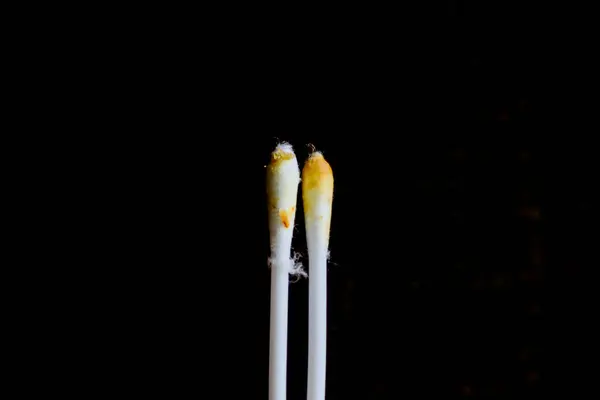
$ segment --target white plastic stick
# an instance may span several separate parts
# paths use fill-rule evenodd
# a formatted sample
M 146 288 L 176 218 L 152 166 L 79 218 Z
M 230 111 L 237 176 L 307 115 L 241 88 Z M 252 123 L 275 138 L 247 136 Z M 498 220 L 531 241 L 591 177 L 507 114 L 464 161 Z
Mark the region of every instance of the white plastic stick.
M 293 262 L 290 258 L 295 216 L 298 186 L 300 180 L 298 163 L 292 148 L 289 144 L 282 143 L 272 152 L 270 164 L 267 168 L 267 188 L 269 215 L 269 224 L 271 249 L 271 296 L 270 339 L 269 382 L 269 400 L 286 400 L 287 338 L 288 310 L 288 288 L 289 282 L 288 273 L 295 272 Z
M 320 152 L 313 152 L 305 164 L 302 174 L 302 190 L 305 218 L 309 264 L 309 332 L 307 400 L 325 400 L 326 364 L 327 320 L 327 263 L 333 192 L 333 176 L 331 168 Z

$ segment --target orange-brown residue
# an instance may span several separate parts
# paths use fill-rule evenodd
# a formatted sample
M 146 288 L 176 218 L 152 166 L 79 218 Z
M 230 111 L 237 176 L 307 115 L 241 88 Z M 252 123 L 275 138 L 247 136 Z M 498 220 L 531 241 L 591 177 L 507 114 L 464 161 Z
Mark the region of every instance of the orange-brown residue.
M 282 149 L 277 149 L 271 153 L 271 160 L 270 162 L 273 167 L 280 163 L 281 161 L 294 159 L 293 158 L 295 157 L 294 153 L 281 150 Z
M 279 215 L 282 223 L 285 228 L 289 228 L 291 224 L 290 218 L 294 215 L 295 207 L 293 206 L 287 209 L 280 209 L 279 211 Z

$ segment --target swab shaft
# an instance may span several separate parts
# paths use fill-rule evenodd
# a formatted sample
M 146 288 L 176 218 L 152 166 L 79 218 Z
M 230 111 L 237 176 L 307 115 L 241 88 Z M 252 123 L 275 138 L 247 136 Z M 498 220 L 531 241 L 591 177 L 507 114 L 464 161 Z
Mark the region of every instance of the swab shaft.
M 275 260 L 272 265 L 271 272 L 271 300 L 270 331 L 269 392 L 269 400 L 286 400 L 286 375 L 287 353 L 288 300 L 289 280 L 287 269 L 282 258 L 279 260 Z
M 326 251 L 309 251 L 309 257 L 310 261 L 309 268 L 310 273 L 309 286 L 309 336 L 308 347 L 309 345 L 307 400 L 321 400 L 325 399 L 326 364 L 327 320 L 327 258 Z

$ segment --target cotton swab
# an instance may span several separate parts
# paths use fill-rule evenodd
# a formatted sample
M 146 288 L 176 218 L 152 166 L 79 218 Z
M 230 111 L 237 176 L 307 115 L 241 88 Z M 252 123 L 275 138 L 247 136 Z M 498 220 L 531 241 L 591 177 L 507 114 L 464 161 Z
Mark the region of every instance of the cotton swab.
M 271 270 L 270 358 L 269 363 L 269 400 L 286 400 L 287 338 L 289 273 L 303 274 L 290 258 L 291 248 L 294 226 L 298 187 L 300 179 L 299 167 L 292 146 L 286 143 L 282 143 L 272 152 L 270 164 L 267 168 L 267 187 L 271 256 L 270 260 Z
M 320 152 L 313 152 L 305 163 L 302 174 L 302 192 L 304 208 L 309 264 L 309 331 L 307 400 L 325 400 L 326 365 L 327 321 L 327 263 L 333 193 L 333 178 L 332 169 Z

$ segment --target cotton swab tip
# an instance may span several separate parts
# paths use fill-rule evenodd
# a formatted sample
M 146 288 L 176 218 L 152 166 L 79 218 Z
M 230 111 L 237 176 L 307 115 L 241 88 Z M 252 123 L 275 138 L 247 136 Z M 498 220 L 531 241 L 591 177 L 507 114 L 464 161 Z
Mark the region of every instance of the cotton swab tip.
M 288 208 L 296 205 L 296 200 L 300 175 L 298 163 L 295 155 L 292 146 L 286 143 L 283 143 L 278 145 L 272 153 L 270 163 L 267 168 L 267 190 L 269 198 L 269 204 L 274 208 Z
M 267 168 L 267 192 L 269 211 L 269 224 L 274 247 L 280 239 L 291 243 L 291 236 L 294 225 L 298 190 L 298 186 L 300 179 L 300 173 L 297 159 L 293 151 L 292 146 L 286 143 L 280 143 L 271 154 L 271 161 Z M 286 255 L 289 258 L 289 249 Z M 283 232 L 289 230 L 289 234 Z
M 305 164 L 302 173 L 302 185 L 305 213 L 309 217 L 315 216 L 322 217 L 322 206 L 327 206 L 330 210 L 333 196 L 333 185 L 334 183 L 332 170 L 329 164 L 320 152 L 313 152 Z

